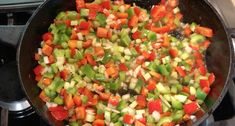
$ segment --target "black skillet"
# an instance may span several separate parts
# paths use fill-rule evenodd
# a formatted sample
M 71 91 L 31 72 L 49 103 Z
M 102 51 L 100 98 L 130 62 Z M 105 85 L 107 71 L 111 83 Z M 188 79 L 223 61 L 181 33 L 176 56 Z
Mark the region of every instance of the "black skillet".
M 233 65 L 234 58 L 233 53 L 233 45 L 231 41 L 231 35 L 225 28 L 224 22 L 215 9 L 211 5 L 207 0 L 180 0 L 180 8 L 184 16 L 184 21 L 189 23 L 193 22 L 212 28 L 214 32 L 214 36 L 211 40 L 213 41 L 206 53 L 206 61 L 207 67 L 209 71 L 215 73 L 216 79 L 212 87 L 210 93 L 206 99 L 203 108 L 205 111 L 205 113 L 200 115 L 197 121 L 193 123 L 191 121 L 185 125 L 198 125 L 210 115 L 216 108 L 219 105 L 227 91 L 228 86 L 232 79 Z M 32 70 L 36 66 L 36 61 L 33 60 L 34 54 L 39 46 L 40 44 L 42 34 L 47 31 L 50 24 L 58 13 L 58 12 L 66 10 L 75 10 L 75 0 L 47 0 L 38 8 L 27 23 L 18 46 L 17 58 L 18 66 L 18 71 L 21 83 L 24 90 L 30 102 L 34 107 L 38 113 L 44 119 L 51 125 L 63 125 L 63 122 L 56 121 L 50 114 L 47 109 L 44 102 L 39 99 L 38 96 L 40 89 L 37 87 Z M 132 3 L 134 2 L 138 5 L 149 9 L 154 4 L 158 2 L 158 0 L 126 0 L 127 3 Z

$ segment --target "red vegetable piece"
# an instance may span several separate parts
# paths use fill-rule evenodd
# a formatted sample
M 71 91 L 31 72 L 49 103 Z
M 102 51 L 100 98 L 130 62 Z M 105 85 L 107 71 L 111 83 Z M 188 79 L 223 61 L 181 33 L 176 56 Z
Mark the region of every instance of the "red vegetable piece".
M 91 46 L 92 44 L 92 40 L 88 39 L 90 40 L 88 40 L 85 42 L 83 42 L 83 48 L 87 48 Z
M 159 5 L 155 5 L 151 10 L 151 14 L 150 12 L 151 17 L 155 23 L 156 22 L 158 21 L 166 15 L 166 10 L 165 6 Z
M 156 99 L 158 100 L 150 101 L 148 104 L 148 109 L 150 114 L 151 114 L 155 111 L 160 112 L 158 113 L 162 113 L 162 101 L 160 99 Z
M 79 119 L 84 120 L 86 116 L 85 107 L 84 106 L 79 106 L 81 107 L 77 107 L 75 110 L 76 115 L 77 119 Z
M 80 11 L 80 9 L 85 7 L 85 1 L 83 0 L 76 0 L 76 8 L 79 13 Z
M 117 106 L 119 102 L 119 97 L 115 96 L 117 97 L 110 97 L 108 103 L 114 106 Z
M 94 10 L 89 10 L 88 19 L 93 20 L 96 18 L 97 12 Z
M 105 126 L 105 124 L 104 120 L 98 119 L 96 119 L 92 124 L 92 126 Z
M 169 50 L 169 54 L 170 54 L 172 58 L 174 58 L 178 56 L 178 51 L 175 49 L 171 49 Z
M 122 71 L 128 71 L 128 68 L 124 63 L 120 63 L 119 65 L 119 69 Z
M 137 31 L 133 33 L 132 36 L 133 39 L 139 39 L 141 36 L 141 32 Z
M 209 28 L 200 26 L 198 26 L 195 28 L 195 32 L 205 36 L 208 37 L 212 37 L 213 35 L 213 30 Z
M 198 69 L 200 74 L 204 76 L 206 75 L 207 71 L 204 65 L 200 66 Z
M 185 77 L 186 75 L 185 69 L 184 71 L 182 68 L 183 67 L 177 67 L 175 68 L 177 72 L 178 72 L 180 76 Z
M 40 65 L 38 65 L 33 69 L 35 70 L 33 70 L 35 75 L 41 75 L 42 70 L 43 72 L 44 67 Z
M 135 27 L 138 23 L 138 17 L 135 15 L 133 15 L 128 22 L 128 26 L 131 27 Z
M 214 73 L 211 73 L 208 78 L 209 83 L 210 85 L 213 84 L 214 80 L 215 82 L 215 77 Z
M 134 6 L 134 11 L 137 16 L 139 16 L 140 12 L 141 12 L 140 8 L 136 6 L 135 8 Z
M 73 107 L 75 105 L 71 94 L 68 94 L 65 98 L 65 104 L 67 109 L 69 109 Z
M 63 80 L 67 80 L 69 73 L 69 71 L 65 69 L 60 72 L 60 76 Z
M 156 57 L 156 55 L 154 51 L 152 51 L 149 56 L 148 60 L 151 61 L 153 61 Z
M 190 115 L 196 112 L 198 109 L 199 108 L 196 102 L 193 102 L 186 104 L 183 106 L 184 110 L 185 113 Z
M 53 36 L 51 32 L 46 32 L 48 33 L 44 33 L 42 37 L 43 41 L 46 42 L 48 40 L 52 40 L 53 38 Z
M 103 1 L 100 5 L 104 8 L 108 10 L 112 7 L 111 6 L 110 0 L 105 0 L 107 1 Z
M 149 91 L 153 91 L 156 87 L 156 81 L 153 79 L 149 79 L 147 88 Z
M 129 114 L 125 114 L 123 117 L 123 122 L 127 124 L 133 124 L 134 122 L 134 117 L 133 116 Z
M 79 29 L 82 30 L 89 30 L 90 28 L 90 23 L 85 21 L 82 21 L 79 25 Z
M 88 53 L 86 53 L 85 56 L 87 60 L 90 65 L 95 66 L 96 65 L 96 61 L 94 60 L 92 55 Z
M 146 97 L 142 95 L 138 95 L 136 100 L 138 104 L 138 106 L 143 107 L 147 106 L 146 105 Z
M 203 90 L 204 87 L 210 87 L 209 81 L 206 79 L 200 79 L 200 86 Z
M 49 110 L 54 118 L 57 120 L 61 120 L 59 121 L 66 119 L 68 116 L 68 111 L 63 108 L 65 107 L 61 106 L 56 106 L 58 107 L 50 107 Z

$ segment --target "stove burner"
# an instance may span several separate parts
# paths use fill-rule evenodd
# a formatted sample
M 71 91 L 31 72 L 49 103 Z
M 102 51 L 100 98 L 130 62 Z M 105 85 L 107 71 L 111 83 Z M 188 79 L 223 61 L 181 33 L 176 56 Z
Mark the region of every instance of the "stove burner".
M 30 108 L 30 105 L 28 101 L 24 98 L 24 99 L 16 101 L 8 102 L 4 102 L 0 101 L 0 106 L 4 108 L 10 110 L 8 111 L 13 111 L 17 112 Z

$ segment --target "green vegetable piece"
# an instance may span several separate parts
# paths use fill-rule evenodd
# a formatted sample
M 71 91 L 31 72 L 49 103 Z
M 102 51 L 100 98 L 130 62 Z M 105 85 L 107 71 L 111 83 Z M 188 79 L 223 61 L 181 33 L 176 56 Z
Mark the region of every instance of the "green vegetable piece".
M 64 57 L 65 55 L 65 50 L 61 49 L 56 49 L 58 48 L 54 49 L 54 51 L 53 52 L 55 57 Z
M 55 90 L 50 90 L 49 88 L 45 88 L 44 90 L 47 97 L 48 96 L 50 98 L 55 98 L 57 94 Z
M 195 33 L 190 36 L 190 41 L 193 43 L 200 43 L 204 41 L 205 41 L 206 37 L 205 39 L 205 36 L 198 34 Z
M 121 36 L 121 44 L 120 42 L 121 45 L 126 47 L 129 46 L 129 45 L 131 41 L 131 40 L 128 34 L 125 34 Z
M 176 111 L 176 112 L 171 115 L 173 116 L 171 116 L 173 121 L 177 121 L 181 120 L 184 114 L 185 113 L 181 110 L 180 110 Z
M 130 18 L 134 15 L 135 15 L 134 9 L 132 7 L 126 10 L 128 11 L 126 11 L 128 14 L 128 18 Z
M 116 113 L 112 113 L 111 116 L 111 121 L 113 122 L 117 122 L 120 117 L 120 115 Z
M 183 108 L 182 103 L 177 100 L 174 98 L 171 99 L 172 107 L 175 109 L 181 110 Z
M 155 41 L 157 38 L 157 36 L 155 32 L 150 31 L 147 35 L 147 38 L 151 41 Z
M 52 73 L 46 72 L 48 73 L 44 73 L 43 76 L 43 77 L 50 78 L 52 79 L 54 76 L 54 74 Z
M 59 13 L 56 17 L 57 20 L 62 20 L 66 19 L 66 13 L 62 11 L 62 12 Z
M 54 100 L 55 103 L 59 105 L 63 105 L 63 103 L 64 103 L 62 98 L 59 96 L 57 96 Z
M 126 101 L 122 100 L 121 100 L 118 105 L 117 108 L 117 110 L 121 111 L 123 109 L 128 105 Z
M 101 62 L 104 64 L 105 64 L 111 60 L 112 58 L 110 54 L 109 53 L 105 53 L 105 54 Z
M 78 50 L 77 50 L 75 55 L 74 56 L 75 59 L 79 60 L 83 59 L 83 55 L 82 51 Z
M 95 80 L 101 81 L 105 81 L 106 79 L 104 75 L 102 74 L 100 74 L 96 73 L 95 78 Z
M 80 8 L 80 16 L 83 17 L 87 17 L 89 14 L 89 9 L 82 8 L 81 10 Z
M 122 122 L 119 121 L 115 123 L 114 126 L 123 126 Z
M 154 123 L 155 121 L 155 120 L 151 115 L 147 115 L 147 123 Z
M 71 87 L 67 89 L 67 92 L 70 94 L 75 95 L 77 91 L 77 88 L 73 87 Z
M 67 18 L 71 20 L 76 20 L 77 18 L 77 12 L 75 11 L 67 11 L 66 15 L 67 13 Z
M 84 95 L 81 95 L 81 100 L 83 104 L 86 104 L 88 101 L 88 97 Z
M 173 120 L 172 117 L 162 117 L 158 122 L 156 126 L 160 126 L 165 123 L 171 122 Z
M 198 88 L 196 92 L 196 97 L 199 99 L 204 101 L 207 95 L 206 93 L 201 90 L 201 88 Z
M 165 76 L 169 76 L 170 74 L 167 70 L 165 65 L 159 65 L 158 64 L 157 69 L 161 74 Z
M 93 79 L 95 77 L 95 73 L 96 74 L 91 65 L 87 64 L 81 67 L 81 72 L 87 76 L 88 78 Z
M 98 13 L 96 17 L 96 19 L 99 23 L 100 25 L 104 27 L 106 24 L 106 16 L 104 14 L 100 13 Z
M 125 81 L 126 77 L 126 73 L 122 71 L 120 72 L 119 73 L 119 77 L 121 81 Z

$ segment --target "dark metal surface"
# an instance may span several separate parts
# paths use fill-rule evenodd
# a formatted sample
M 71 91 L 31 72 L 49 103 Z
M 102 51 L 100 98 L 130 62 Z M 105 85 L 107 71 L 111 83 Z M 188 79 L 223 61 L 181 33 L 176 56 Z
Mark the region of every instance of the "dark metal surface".
M 207 65 L 210 71 L 215 73 L 216 77 L 216 81 L 212 88 L 212 91 L 209 96 L 206 100 L 204 109 L 208 112 L 194 124 L 196 125 L 202 122 L 208 115 L 212 113 L 221 101 L 227 90 L 231 75 L 232 68 L 233 52 L 232 54 L 233 47 L 224 27 L 224 23 L 212 7 L 202 0 L 181 0 L 180 8 L 183 12 L 185 21 L 190 22 L 194 21 L 202 25 L 210 27 L 215 31 L 215 37 L 212 38 L 213 43 L 212 43 L 207 52 Z M 47 110 L 45 105 L 38 97 L 39 90 L 35 83 L 34 76 L 32 70 L 36 63 L 33 59 L 33 55 L 41 40 L 41 35 L 45 32 L 55 16 L 60 10 L 74 9 L 74 2 L 72 6 L 72 2 L 67 0 L 49 0 L 40 7 L 29 21 L 31 22 L 27 24 L 27 28 L 24 33 L 20 45 L 18 49 L 18 68 L 22 84 L 27 94 L 30 101 L 36 109 L 41 116 L 45 119 L 52 125 L 61 125 L 64 123 L 53 120 Z

